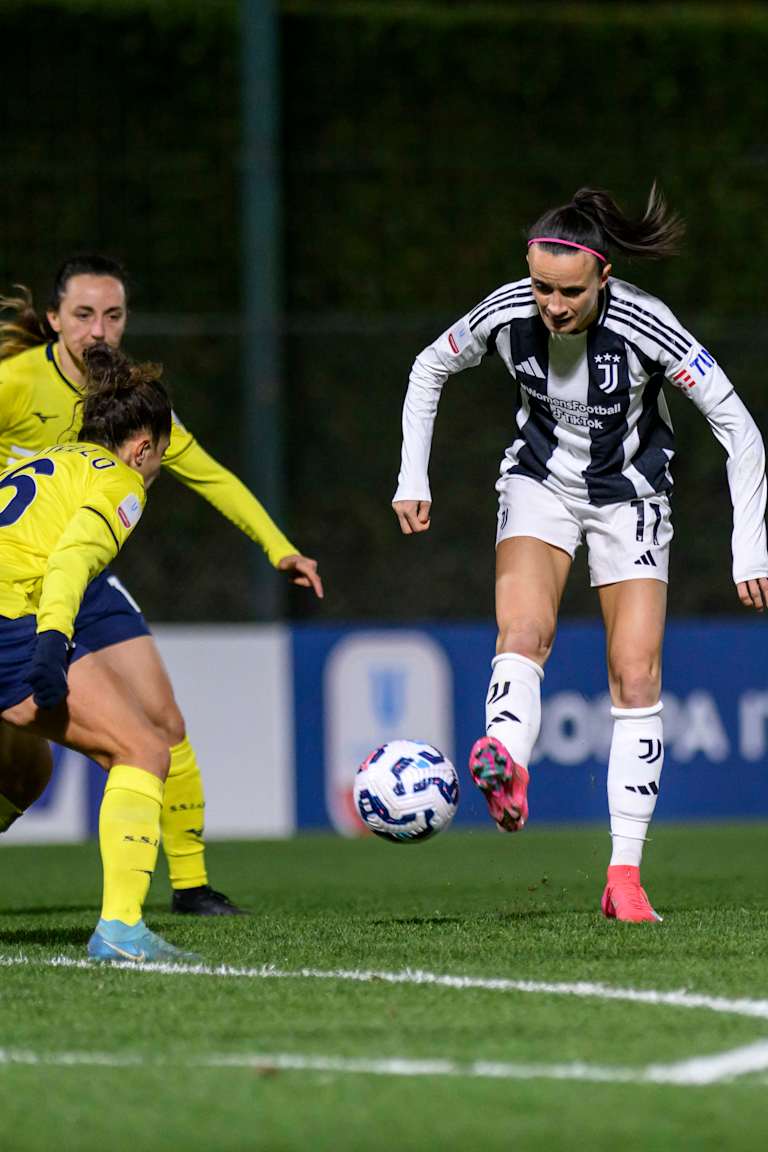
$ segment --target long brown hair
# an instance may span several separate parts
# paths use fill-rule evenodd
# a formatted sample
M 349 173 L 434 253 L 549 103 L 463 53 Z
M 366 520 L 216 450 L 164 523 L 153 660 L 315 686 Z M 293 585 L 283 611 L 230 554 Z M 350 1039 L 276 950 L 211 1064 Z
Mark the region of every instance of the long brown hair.
M 58 312 L 70 278 L 79 275 L 109 276 L 121 282 L 128 296 L 128 277 L 122 265 L 114 259 L 97 254 L 78 254 L 68 258 L 57 270 L 46 309 L 41 313 L 36 309 L 30 289 L 21 284 L 13 285 L 19 295 L 0 295 L 0 311 L 11 313 L 6 319 L 0 319 L 0 362 L 29 349 L 56 339 L 57 335 L 50 326 L 46 315 L 46 311 Z
M 31 348 L 48 342 L 54 336 L 45 318 L 41 318 L 35 309 L 31 291 L 25 285 L 17 284 L 13 286 L 20 294 L 13 296 L 0 295 L 0 311 L 13 313 L 8 319 L 0 319 L 0 361 L 7 359 Z
M 556 252 L 573 251 L 569 244 L 557 245 L 558 239 L 583 246 L 600 254 L 604 265 L 609 262 L 611 250 L 636 258 L 654 260 L 677 253 L 686 226 L 679 216 L 669 211 L 662 193 L 654 181 L 643 215 L 636 219 L 626 216 L 608 192 L 590 188 L 579 189 L 568 204 L 546 211 L 528 230 L 528 243 L 539 237 L 552 237 L 543 247 Z

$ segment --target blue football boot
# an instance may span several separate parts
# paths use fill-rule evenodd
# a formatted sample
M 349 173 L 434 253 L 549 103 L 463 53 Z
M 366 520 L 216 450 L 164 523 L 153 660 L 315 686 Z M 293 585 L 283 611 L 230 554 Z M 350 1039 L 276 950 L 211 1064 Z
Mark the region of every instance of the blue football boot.
M 143 920 L 134 925 L 128 925 L 121 921 L 100 919 L 88 943 L 87 949 L 89 958 L 99 962 L 129 962 L 137 964 L 155 962 L 173 963 L 200 962 L 202 958 L 194 953 L 181 950 L 147 928 Z

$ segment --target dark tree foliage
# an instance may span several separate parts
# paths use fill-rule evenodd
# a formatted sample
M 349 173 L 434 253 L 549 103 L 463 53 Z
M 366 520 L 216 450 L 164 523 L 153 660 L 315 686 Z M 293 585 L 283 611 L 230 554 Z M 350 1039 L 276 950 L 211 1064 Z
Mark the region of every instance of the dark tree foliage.
M 662 296 L 723 364 L 766 432 L 763 252 L 768 250 L 768 151 L 761 134 L 768 98 L 762 75 L 768 47 L 768 16 L 756 6 L 658 5 L 641 20 L 632 6 L 355 4 L 284 4 L 281 32 L 284 224 L 285 528 L 302 550 L 319 558 L 329 587 L 321 618 L 477 618 L 492 612 L 493 482 L 510 433 L 513 383 L 494 361 L 448 382 L 438 420 L 431 472 L 435 505 L 432 531 L 417 540 L 400 538 L 390 507 L 398 465 L 400 407 L 411 361 L 421 347 L 497 285 L 524 274 L 524 230 L 541 211 L 587 183 L 608 188 L 629 211 L 641 210 L 653 177 L 689 224 L 684 254 L 657 267 L 623 264 L 615 272 Z M 235 4 L 28 3 L 0 10 L 0 33 L 6 47 L 0 120 L 0 288 L 24 281 L 42 298 L 52 270 L 71 249 L 100 248 L 125 260 L 135 280 L 131 353 L 164 361 L 178 411 L 209 449 L 237 471 L 246 460 L 239 371 L 239 52 Z M 121 559 L 123 574 L 153 619 L 243 619 L 253 614 L 248 588 L 249 545 L 224 520 L 170 478 L 155 488 L 141 535 Z M 738 610 L 730 575 L 730 509 L 722 453 L 699 414 L 676 393 L 669 400 L 678 433 L 671 610 L 697 614 Z M 595 611 L 580 559 L 565 602 L 567 612 Z M 307 596 L 290 594 L 287 612 L 318 614 Z

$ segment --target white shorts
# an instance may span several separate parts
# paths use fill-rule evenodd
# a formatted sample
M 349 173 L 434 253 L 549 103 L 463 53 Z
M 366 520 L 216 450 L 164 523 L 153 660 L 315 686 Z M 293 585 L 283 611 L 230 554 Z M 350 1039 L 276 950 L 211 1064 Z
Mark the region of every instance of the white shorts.
M 586 539 L 591 586 L 595 587 L 631 579 L 648 578 L 668 582 L 669 549 L 673 534 L 668 496 L 660 495 L 599 507 L 555 493 L 541 483 L 528 477 L 512 475 L 498 480 L 499 508 L 496 543 L 509 538 L 524 536 L 536 538 L 565 551 L 573 558 L 582 539 Z

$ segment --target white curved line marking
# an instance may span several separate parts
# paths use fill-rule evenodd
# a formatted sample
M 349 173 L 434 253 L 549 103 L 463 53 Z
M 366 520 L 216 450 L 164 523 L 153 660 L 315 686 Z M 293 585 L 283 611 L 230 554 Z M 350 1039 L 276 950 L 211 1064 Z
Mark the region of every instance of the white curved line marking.
M 133 969 L 142 973 L 246 979 L 311 979 L 365 983 L 381 982 L 396 985 L 419 985 L 498 992 L 517 992 L 627 1002 L 707 1011 L 768 1020 L 768 1000 L 736 999 L 691 992 L 685 989 L 667 991 L 615 987 L 596 982 L 550 982 L 442 974 L 417 969 L 394 972 L 370 970 L 281 969 L 275 966 L 238 967 L 226 965 L 181 965 L 162 963 L 112 964 L 120 970 Z M 19 954 L 14 956 L 0 956 L 0 967 L 60 967 L 72 969 L 93 970 L 95 965 L 91 961 L 63 956 L 40 959 Z
M 461 1063 L 445 1060 L 420 1061 L 405 1059 L 373 1060 L 293 1054 L 268 1054 L 252 1053 L 213 1055 L 189 1062 L 188 1067 L 241 1067 L 264 1070 L 311 1071 L 400 1076 L 451 1076 L 468 1078 L 577 1080 L 599 1082 L 660 1083 L 691 1086 L 712 1084 L 768 1069 L 768 1040 L 761 1040 L 730 1051 L 668 1064 L 654 1064 L 643 1067 L 611 1067 L 575 1062 L 567 1064 L 520 1064 L 480 1061 Z M 393 972 L 370 970 L 281 969 L 271 965 L 249 967 L 124 963 L 112 967 L 156 974 L 247 979 L 312 979 L 400 985 L 421 985 L 508 993 L 512 992 L 600 999 L 707 1011 L 768 1020 L 768 1000 L 728 999 L 681 990 L 664 992 L 650 989 L 617 988 L 593 982 L 546 982 L 441 974 L 420 970 Z M 24 1050 L 0 1049 L 0 1065 L 21 1064 L 70 1066 L 85 1065 L 118 1067 L 153 1064 L 151 1055 L 76 1052 L 40 1053 Z M 47 967 L 93 971 L 91 961 L 62 956 L 42 960 L 20 954 L 0 957 L 0 967 Z
M 297 1054 L 234 1053 L 209 1056 L 182 1062 L 185 1067 L 247 1069 L 265 1072 L 290 1071 L 404 1077 L 442 1077 L 513 1080 L 546 1079 L 608 1083 L 669 1084 L 680 1086 L 705 1086 L 729 1081 L 746 1074 L 768 1069 L 768 1040 L 758 1042 L 732 1051 L 670 1064 L 641 1067 L 601 1066 L 578 1062 L 563 1064 L 530 1064 L 477 1061 L 464 1063 L 441 1059 L 428 1060 L 347 1058 Z M 98 1052 L 58 1052 L 40 1053 L 29 1050 L 0 1049 L 0 1066 L 21 1065 L 69 1067 L 153 1067 L 162 1062 L 151 1055 Z

